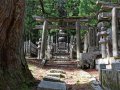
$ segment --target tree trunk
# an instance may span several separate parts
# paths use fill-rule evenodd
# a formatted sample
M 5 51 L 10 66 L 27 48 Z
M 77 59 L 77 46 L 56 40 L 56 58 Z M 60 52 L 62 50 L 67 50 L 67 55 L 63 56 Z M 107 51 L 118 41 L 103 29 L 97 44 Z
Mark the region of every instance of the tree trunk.
M 0 90 L 27 90 L 27 85 L 31 80 L 32 82 L 33 78 L 28 68 L 26 61 L 24 57 L 23 50 L 23 30 L 24 16 L 25 4 L 25 0 L 0 0 Z

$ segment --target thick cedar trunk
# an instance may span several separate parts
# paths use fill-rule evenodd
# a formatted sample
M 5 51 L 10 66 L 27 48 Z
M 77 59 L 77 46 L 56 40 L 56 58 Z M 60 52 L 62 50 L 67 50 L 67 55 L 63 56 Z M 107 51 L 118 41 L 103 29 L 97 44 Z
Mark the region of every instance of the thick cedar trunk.
M 25 0 L 0 0 L 0 90 L 27 90 L 24 88 L 28 88 L 26 87 L 27 83 L 28 83 L 33 80 L 33 78 L 29 70 L 23 54 L 23 45 L 22 40 L 23 32 L 24 14 L 25 4 Z

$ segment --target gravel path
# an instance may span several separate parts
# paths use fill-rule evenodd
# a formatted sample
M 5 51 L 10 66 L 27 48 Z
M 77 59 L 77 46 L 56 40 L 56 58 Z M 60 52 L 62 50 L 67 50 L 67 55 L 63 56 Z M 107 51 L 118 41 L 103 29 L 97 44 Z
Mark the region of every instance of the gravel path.
M 39 62 L 35 61 L 32 61 L 32 63 L 30 62 L 28 62 L 29 69 L 30 69 L 33 75 L 36 80 L 42 80 L 42 79 L 46 74 L 48 70 L 53 69 L 60 69 L 65 71 L 66 73 L 66 78 L 63 80 L 66 82 L 68 89 L 69 90 L 93 90 L 91 87 L 89 78 L 90 80 L 91 76 L 92 75 L 93 76 L 98 78 L 98 72 L 94 70 L 87 70 L 87 73 L 88 71 L 91 75 L 90 75 L 89 75 L 82 70 L 76 68 L 70 67 L 72 68 L 68 67 L 69 68 L 65 67 L 56 67 L 58 66 L 54 67 L 51 66 L 47 67 L 47 66 L 43 68 L 40 67 Z

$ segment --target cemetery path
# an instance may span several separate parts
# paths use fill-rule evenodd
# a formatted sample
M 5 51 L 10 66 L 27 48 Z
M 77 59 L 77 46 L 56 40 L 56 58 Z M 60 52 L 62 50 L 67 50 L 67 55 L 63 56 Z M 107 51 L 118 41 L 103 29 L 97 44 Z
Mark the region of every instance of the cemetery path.
M 55 66 L 57 67 L 53 66 L 55 67 L 49 66 L 45 66 L 44 68 L 40 67 L 40 64 L 38 63 L 41 63 L 35 60 L 33 61 L 34 60 L 29 60 L 28 63 L 29 68 L 31 71 L 33 75 L 36 80 L 42 80 L 42 79 L 46 74 L 48 70 L 53 69 L 60 69 L 65 71 L 66 73 L 66 78 L 63 80 L 66 82 L 68 89 L 69 90 L 94 90 L 91 88 L 90 81 L 90 76 L 85 73 L 85 71 L 79 69 L 74 67 L 59 67 Z M 98 78 L 98 72 L 94 70 L 86 70 L 86 72 L 88 72 L 94 77 Z M 33 89 L 33 90 L 37 90 L 35 89 L 37 88 Z

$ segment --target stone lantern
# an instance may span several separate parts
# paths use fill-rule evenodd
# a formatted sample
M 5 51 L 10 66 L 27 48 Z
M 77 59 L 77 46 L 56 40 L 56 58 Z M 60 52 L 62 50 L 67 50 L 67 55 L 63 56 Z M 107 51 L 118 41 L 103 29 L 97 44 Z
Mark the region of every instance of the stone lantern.
M 100 40 L 99 43 L 101 44 L 101 48 L 102 58 L 106 58 L 107 56 L 107 47 L 108 39 L 107 38 L 109 34 L 108 34 L 106 30 L 108 30 L 106 28 L 102 26 L 101 29 L 101 31 L 96 34 L 99 36 L 100 36 Z

